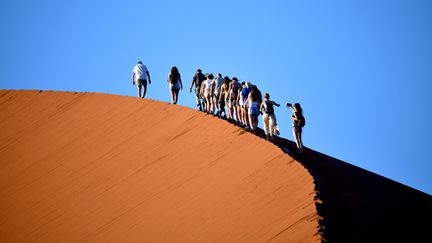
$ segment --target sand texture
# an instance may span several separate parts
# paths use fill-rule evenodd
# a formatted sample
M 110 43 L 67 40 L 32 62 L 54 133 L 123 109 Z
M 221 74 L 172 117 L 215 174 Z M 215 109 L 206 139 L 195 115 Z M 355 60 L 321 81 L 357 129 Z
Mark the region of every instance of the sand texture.
M 321 227 L 316 203 L 317 191 L 313 176 L 304 165 L 276 146 L 225 121 L 188 108 L 151 100 L 92 93 L 21 91 L 0 91 L 0 242 L 245 242 L 320 242 L 323 236 L 319 232 Z

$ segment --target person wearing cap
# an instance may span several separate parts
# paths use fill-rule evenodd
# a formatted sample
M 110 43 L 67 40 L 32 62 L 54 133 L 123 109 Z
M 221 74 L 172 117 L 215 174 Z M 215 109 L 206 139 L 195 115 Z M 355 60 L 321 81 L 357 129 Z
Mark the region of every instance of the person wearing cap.
M 146 94 L 147 84 L 147 77 L 150 85 L 151 84 L 151 80 L 149 72 L 146 66 L 140 61 L 134 66 L 132 76 L 132 85 L 138 84 L 137 85 L 138 97 L 140 98 L 144 98 Z
M 192 81 L 190 85 L 190 94 L 192 91 L 192 87 L 195 86 L 195 93 L 197 108 L 198 109 L 201 111 L 205 110 L 204 109 L 203 101 L 200 96 L 200 90 L 202 82 L 206 79 L 201 69 L 197 69 L 195 74 L 192 79 Z

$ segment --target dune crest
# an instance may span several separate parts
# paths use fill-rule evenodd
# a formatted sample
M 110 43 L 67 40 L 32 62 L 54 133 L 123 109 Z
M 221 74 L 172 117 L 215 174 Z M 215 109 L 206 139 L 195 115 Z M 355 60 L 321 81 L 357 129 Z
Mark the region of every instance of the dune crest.
M 276 146 L 220 119 L 183 107 L 152 100 L 92 93 L 21 91 L 0 91 L 0 242 L 54 242 L 69 241 L 160 242 L 207 242 L 211 241 L 224 242 L 318 242 L 323 239 L 319 232 L 319 218 L 314 199 L 317 195 L 313 178 L 303 166 Z

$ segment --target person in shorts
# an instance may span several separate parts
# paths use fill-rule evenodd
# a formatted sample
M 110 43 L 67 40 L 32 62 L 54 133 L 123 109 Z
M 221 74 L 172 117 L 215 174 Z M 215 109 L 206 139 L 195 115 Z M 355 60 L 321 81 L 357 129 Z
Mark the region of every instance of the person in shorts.
M 147 78 L 149 82 L 149 84 L 151 84 L 151 80 L 149 72 L 146 66 L 140 61 L 134 66 L 133 70 L 132 79 L 132 83 L 133 85 L 137 84 L 138 96 L 140 98 L 144 98 L 146 94 L 147 84 Z
M 301 106 L 298 102 L 293 105 L 290 103 L 286 103 L 286 106 L 292 110 L 294 114 L 291 116 L 293 125 L 293 134 L 298 150 L 299 154 L 303 152 L 304 148 L 302 140 L 302 128 L 304 127 L 305 123 L 305 119 L 303 115 L 303 111 Z
M 274 106 L 278 107 L 281 105 L 271 100 L 270 101 L 270 96 L 267 92 L 264 95 L 264 100 L 261 104 L 261 105 L 260 109 L 263 115 L 263 121 L 264 129 L 266 136 L 267 140 L 273 140 L 275 134 L 276 136 L 277 124 L 276 118 L 274 110 Z
M 220 73 L 218 73 L 216 77 L 213 80 L 213 89 L 214 87 L 213 96 L 213 101 L 214 109 L 217 110 L 216 115 L 218 115 L 219 116 L 221 112 L 221 108 L 219 103 L 219 99 L 221 91 L 221 88 L 224 82 L 224 78 L 222 78 L 222 74 Z
M 181 76 L 177 67 L 173 66 L 168 74 L 168 78 L 169 88 L 171 96 L 171 99 L 173 104 L 177 104 L 179 91 L 183 89 L 181 78 Z

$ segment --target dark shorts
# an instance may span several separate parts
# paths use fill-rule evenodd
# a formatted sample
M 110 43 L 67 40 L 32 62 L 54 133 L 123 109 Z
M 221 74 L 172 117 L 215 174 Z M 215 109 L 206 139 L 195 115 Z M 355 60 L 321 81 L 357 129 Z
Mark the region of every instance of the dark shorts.
M 297 126 L 293 126 L 293 131 L 297 133 L 301 133 L 302 132 L 302 128 Z
M 147 80 L 145 79 L 139 79 L 136 81 L 137 85 L 138 86 L 142 85 L 147 86 Z

